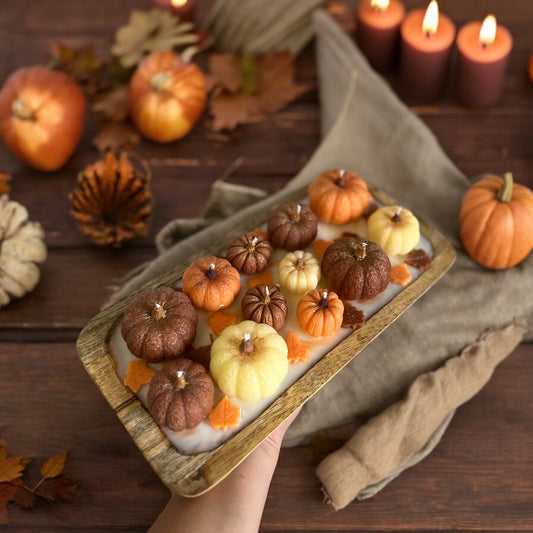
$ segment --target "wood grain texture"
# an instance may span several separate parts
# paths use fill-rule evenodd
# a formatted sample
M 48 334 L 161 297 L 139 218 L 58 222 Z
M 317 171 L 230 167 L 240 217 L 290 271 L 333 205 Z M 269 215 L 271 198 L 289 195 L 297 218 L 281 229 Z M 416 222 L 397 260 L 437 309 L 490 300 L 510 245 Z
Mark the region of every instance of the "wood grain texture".
M 245 160 L 230 180 L 277 191 L 305 164 L 320 142 L 318 96 L 314 90 L 265 123 L 240 128 L 224 143 L 209 140 L 201 123 L 188 138 L 166 147 L 143 141 L 138 149 L 153 165 L 156 206 L 150 235 L 119 250 L 94 249 L 78 232 L 70 216 L 67 196 L 74 186 L 76 174 L 99 156 L 91 144 L 97 125 L 90 115 L 84 136 L 71 161 L 59 172 L 44 176 L 22 165 L 0 143 L 0 171 L 13 173 L 12 197 L 28 206 L 31 217 L 45 225 L 50 253 L 37 291 L 0 310 L 0 434 L 6 441 L 10 453 L 43 459 L 68 448 L 68 470 L 79 483 L 74 503 L 49 511 L 28 512 L 9 505 L 10 524 L 2 529 L 11 533 L 70 533 L 145 532 L 168 500 L 168 492 L 85 371 L 76 354 L 74 341 L 80 329 L 96 314 L 114 284 L 131 269 L 154 257 L 153 236 L 170 218 L 198 215 L 208 195 L 210 186 L 239 156 Z M 261 526 L 261 532 L 318 531 L 425 531 L 533 532 L 533 447 L 532 344 L 522 344 L 497 370 L 489 383 L 475 398 L 459 409 L 441 443 L 426 460 L 404 473 L 372 500 L 352 504 L 338 514 L 323 504 L 319 486 L 305 448 L 284 449 L 272 483 Z M 529 0 L 470 2 L 447 0 L 440 7 L 458 26 L 492 12 L 513 32 L 514 42 L 502 103 L 493 109 L 472 111 L 461 108 L 454 99 L 452 80 L 444 100 L 434 105 L 414 107 L 413 111 L 429 126 L 453 162 L 470 178 L 485 172 L 513 171 L 516 181 L 533 187 L 533 85 L 526 77 L 526 62 L 532 47 L 533 2 Z M 81 0 L 23 0 L 15 2 L 0 1 L 0 83 L 17 67 L 46 62 L 52 42 L 63 42 L 72 46 L 93 46 L 98 54 L 107 54 L 117 25 L 127 20 L 130 9 L 150 6 L 150 0 L 112 0 L 104 3 Z M 315 80 L 313 49 L 311 45 L 297 61 L 297 77 L 303 81 Z M 421 6 L 419 0 L 404 0 L 408 10 Z M 199 12 L 205 11 L 211 0 L 201 0 Z M 353 7 L 357 0 L 345 0 Z

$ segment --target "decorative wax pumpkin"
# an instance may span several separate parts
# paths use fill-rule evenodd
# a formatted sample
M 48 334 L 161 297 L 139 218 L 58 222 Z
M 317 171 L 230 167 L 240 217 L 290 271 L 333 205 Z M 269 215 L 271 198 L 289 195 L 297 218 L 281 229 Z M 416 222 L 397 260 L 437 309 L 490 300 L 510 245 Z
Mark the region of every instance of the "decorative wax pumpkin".
M 316 288 L 321 277 L 321 271 L 320 262 L 313 254 L 300 250 L 288 253 L 280 262 L 278 270 L 280 285 L 291 294 L 303 294 L 308 291 Z
M 527 187 L 513 182 L 512 173 L 506 173 L 503 179 L 496 176 L 487 176 L 470 187 L 463 198 L 459 215 L 460 239 L 469 256 L 480 265 L 492 269 L 505 269 L 516 265 L 526 258 L 533 248 L 533 191 Z
M 40 273 L 38 265 L 47 259 L 47 249 L 44 239 L 44 230 L 38 222 L 31 222 L 26 208 L 17 202 L 10 200 L 7 195 L 0 195 L 0 307 L 6 305 L 14 298 L 19 298 L 32 291 L 40 280 Z
M 343 224 L 360 218 L 371 200 L 371 196 L 365 181 L 352 172 L 340 169 L 323 172 L 313 181 L 308 188 L 309 205 L 314 213 L 324 222 L 336 224 Z
M 308 206 L 295 203 L 288 203 L 280 206 L 275 209 L 270 216 L 267 223 L 267 231 L 269 240 L 274 247 L 279 247 L 291 251 L 304 248 L 314 240 L 316 236 L 318 228 L 318 219 Z
M 206 92 L 204 75 L 198 66 L 193 63 L 185 63 L 181 60 L 179 55 L 173 52 L 154 52 L 143 59 L 136 70 L 130 81 L 129 107 L 132 120 L 141 133 L 149 139 L 162 143 L 170 142 L 184 137 L 194 126 L 202 114 L 206 101 Z
M 236 269 L 247 275 L 254 275 L 264 270 L 270 259 L 273 251 L 272 246 L 264 236 L 253 233 L 246 233 L 231 241 L 227 248 L 226 257 Z
M 260 324 L 250 320 L 244 320 L 238 324 L 227 327 L 212 345 L 211 354 L 210 371 L 213 378 L 223 393 L 231 397 L 237 397 L 245 401 L 252 402 L 268 397 L 274 394 L 283 380 L 288 370 L 288 349 L 284 339 L 270 326 L 266 324 Z
M 380 245 L 385 253 L 389 255 L 401 255 L 409 253 L 418 243 L 420 239 L 419 223 L 417 218 L 408 210 L 400 206 L 393 205 L 379 208 L 370 215 L 367 222 L 367 235 L 369 240 L 375 242 Z
M 214 404 L 214 396 L 215 390 L 213 380 L 207 371 L 202 365 L 185 358 L 180 358 L 175 360 L 164 363 L 162 369 L 153 376 L 148 393 L 147 400 L 149 409 L 155 421 L 161 426 L 165 426 L 174 431 L 180 431 L 197 427 L 209 414 Z
M 381 292 L 387 287 L 390 278 L 391 266 L 389 258 L 378 244 L 356 237 L 347 236 L 336 241 L 326 249 L 322 262 L 322 272 L 327 282 L 328 286 L 346 300 L 364 300 L 372 298 Z
M 244 319 L 266 324 L 272 326 L 275 330 L 279 330 L 284 324 L 288 311 L 286 299 L 282 292 L 273 285 L 264 285 L 260 284 L 247 290 L 241 301 L 241 307 Z
M 343 321 L 344 305 L 341 299 L 332 291 L 314 289 L 303 296 L 298 303 L 296 315 L 300 327 L 309 334 L 314 337 L 320 337 L 329 336 L 336 332 L 341 326 Z
M 10 75 L 0 91 L 0 135 L 9 149 L 26 164 L 41 171 L 53 171 L 62 167 L 73 153 L 79 142 L 83 131 L 86 103 L 82 90 L 73 78 L 66 73 L 52 70 L 43 66 L 31 66 L 18 69 Z
M 240 292 L 241 287 L 239 272 L 225 259 L 213 256 L 198 259 L 184 272 L 182 280 L 183 290 L 190 298 L 196 308 L 209 311 L 214 311 L 228 307 L 233 302 Z
M 135 356 L 143 359 L 150 363 L 157 363 L 165 359 L 173 359 L 179 357 L 194 341 L 197 329 L 198 315 L 196 310 L 187 296 L 182 291 L 167 287 L 162 287 L 157 289 L 149 289 L 144 291 L 126 307 L 121 324 L 121 333 L 129 349 Z

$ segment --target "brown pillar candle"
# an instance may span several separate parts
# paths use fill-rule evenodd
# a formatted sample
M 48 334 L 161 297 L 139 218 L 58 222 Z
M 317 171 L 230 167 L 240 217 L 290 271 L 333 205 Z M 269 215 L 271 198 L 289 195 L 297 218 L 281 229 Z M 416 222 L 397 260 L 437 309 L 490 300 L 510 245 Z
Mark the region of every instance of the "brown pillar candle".
M 432 0 L 428 6 L 427 10 L 414 10 L 406 16 L 401 26 L 401 47 L 399 89 L 400 95 L 407 99 L 426 102 L 433 101 L 442 96 L 445 88 L 451 49 L 455 35 L 455 26 L 449 18 L 439 13 L 436 0 Z
M 496 24 L 495 16 L 490 15 L 485 18 L 484 22 L 471 22 L 462 27 L 458 34 L 457 41 L 458 56 L 457 65 L 456 90 L 458 100 L 463 105 L 471 107 L 489 107 L 495 105 L 501 100 L 506 69 L 513 42 L 510 32 L 504 27 Z
M 355 36 L 357 44 L 373 68 L 380 72 L 390 71 L 395 65 L 399 43 L 399 35 L 400 25 L 405 15 L 404 5 L 398 0 L 361 0 L 358 4 L 356 10 L 356 31 Z
M 162 8 L 167 10 L 173 14 L 178 16 L 180 20 L 186 21 L 190 21 L 194 22 L 195 17 L 196 5 L 196 0 L 153 0 L 154 5 Z

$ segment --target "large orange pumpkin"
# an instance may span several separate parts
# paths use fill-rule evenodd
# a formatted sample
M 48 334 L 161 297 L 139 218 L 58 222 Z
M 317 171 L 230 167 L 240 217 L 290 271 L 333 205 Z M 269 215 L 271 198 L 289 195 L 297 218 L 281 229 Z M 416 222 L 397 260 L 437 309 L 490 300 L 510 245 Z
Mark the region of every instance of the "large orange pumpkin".
M 322 172 L 311 184 L 308 189 L 309 204 L 313 212 L 324 222 L 336 224 L 343 224 L 361 217 L 371 199 L 366 182 L 352 172 L 340 169 Z
M 470 187 L 463 198 L 459 216 L 460 230 L 460 238 L 464 248 L 472 259 L 482 266 L 493 269 L 505 269 L 520 263 L 533 250 L 533 191 L 522 185 L 513 183 L 512 173 L 506 173 L 503 179 L 497 176 L 487 176 Z
M 27 165 L 42 171 L 53 171 L 63 166 L 75 150 L 82 136 L 86 107 L 86 102 L 82 90 L 72 77 L 65 73 L 52 70 L 43 66 L 31 66 L 18 69 L 10 75 L 0 92 L 0 134 L 8 148 Z
M 181 138 L 188 134 L 202 114 L 206 100 L 205 78 L 202 72 L 196 64 L 183 62 L 178 54 L 171 52 L 154 52 L 143 59 L 131 79 L 129 99 L 131 117 L 136 126 L 143 135 L 151 140 L 163 143 L 170 142 Z

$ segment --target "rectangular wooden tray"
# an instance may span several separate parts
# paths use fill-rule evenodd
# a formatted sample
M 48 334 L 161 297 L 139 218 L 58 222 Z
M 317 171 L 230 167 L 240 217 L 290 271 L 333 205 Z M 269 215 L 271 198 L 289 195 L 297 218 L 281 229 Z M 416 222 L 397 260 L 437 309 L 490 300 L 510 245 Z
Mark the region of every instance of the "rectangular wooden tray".
M 421 296 L 448 270 L 455 260 L 455 250 L 438 230 L 420 220 L 421 233 L 428 239 L 433 249 L 432 266 L 418 277 L 368 319 L 364 327 L 353 332 L 333 348 L 282 394 L 260 415 L 236 434 L 213 450 L 192 455 L 184 455 L 177 450 L 160 428 L 138 398 L 126 387 L 116 373 L 114 360 L 108 349 L 108 339 L 113 328 L 120 322 L 125 307 L 143 290 L 171 284 L 180 278 L 187 267 L 197 258 L 223 252 L 231 239 L 264 223 L 272 210 L 270 206 L 244 225 L 235 227 L 235 231 L 226 241 L 200 251 L 186 262 L 179 264 L 96 316 L 82 330 L 77 341 L 78 354 L 85 368 L 158 476 L 169 489 L 184 496 L 197 496 L 210 489 L 224 478 L 260 444 L 268 435 L 324 385 Z M 384 205 L 397 204 L 392 198 L 380 190 L 369 187 L 373 197 Z M 306 188 L 286 194 L 279 203 L 301 200 L 306 194 Z

